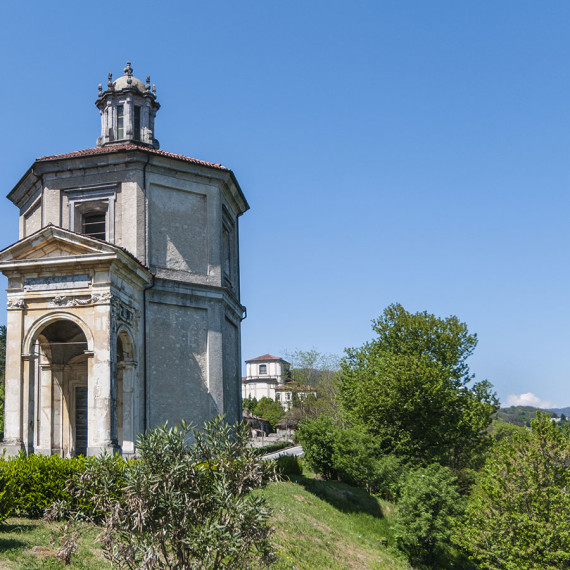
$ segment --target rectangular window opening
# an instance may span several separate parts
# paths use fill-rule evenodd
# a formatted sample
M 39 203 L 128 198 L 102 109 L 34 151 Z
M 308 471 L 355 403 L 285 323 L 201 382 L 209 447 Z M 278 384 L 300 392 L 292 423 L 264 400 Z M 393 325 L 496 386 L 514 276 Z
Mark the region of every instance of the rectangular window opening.
M 93 214 L 88 214 L 83 216 L 82 233 L 88 236 L 104 240 L 106 239 L 106 217 L 105 213 L 95 213 Z
M 141 140 L 140 122 L 141 116 L 141 107 L 139 106 L 135 106 L 134 109 L 134 138 L 137 140 Z
M 119 140 L 124 138 L 124 105 L 121 105 L 117 106 L 117 139 Z
M 259 374 L 267 374 L 267 365 L 263 364 L 260 364 L 259 367 Z

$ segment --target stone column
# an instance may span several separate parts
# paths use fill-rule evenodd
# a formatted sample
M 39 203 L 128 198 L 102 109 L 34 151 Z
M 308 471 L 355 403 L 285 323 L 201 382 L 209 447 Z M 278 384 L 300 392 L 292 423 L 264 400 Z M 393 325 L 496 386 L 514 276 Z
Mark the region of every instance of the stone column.
M 39 418 L 39 444 L 35 451 L 38 454 L 51 455 L 52 449 L 52 389 L 53 381 L 51 364 L 40 364 L 40 376 L 39 381 L 40 385 Z
M 127 97 L 124 107 L 124 126 L 125 138 L 130 139 L 134 138 L 134 105 L 132 97 Z
M 112 392 L 112 371 L 110 337 L 111 339 L 110 296 L 108 301 L 99 303 L 94 306 L 94 350 L 92 356 L 88 361 L 88 444 L 87 455 L 96 456 L 104 452 L 119 453 L 119 448 L 112 418 L 115 412 L 114 408 L 115 404 Z M 106 295 L 102 293 L 101 298 L 107 299 Z
M 134 403 L 134 389 L 136 362 L 132 361 L 126 361 L 118 364 L 122 367 L 123 381 L 123 419 L 123 434 L 122 451 L 123 455 L 133 455 L 135 452 L 135 443 L 136 435 L 134 421 L 135 406 Z
M 150 125 L 151 108 L 149 100 L 145 98 L 145 102 L 141 108 L 141 138 L 142 142 L 152 145 L 152 133 Z
M 63 392 L 63 383 L 64 365 L 52 365 L 52 453 L 57 453 L 63 456 L 63 419 L 62 414 Z
M 104 142 L 108 142 L 109 138 L 109 114 L 111 109 L 109 105 L 107 104 L 104 109 L 101 113 L 102 119 L 102 129 L 101 136 Z
M 16 456 L 23 447 L 22 389 L 23 374 L 22 359 L 23 324 L 25 305 L 23 299 L 9 299 L 8 304 L 5 379 L 5 403 L 4 438 L 2 446 L 8 456 Z
M 23 442 L 24 448 L 27 454 L 34 452 L 34 404 L 35 398 L 34 394 L 35 386 L 35 366 L 36 362 L 34 354 L 27 353 L 22 355 L 23 377 L 22 423 L 23 429 Z

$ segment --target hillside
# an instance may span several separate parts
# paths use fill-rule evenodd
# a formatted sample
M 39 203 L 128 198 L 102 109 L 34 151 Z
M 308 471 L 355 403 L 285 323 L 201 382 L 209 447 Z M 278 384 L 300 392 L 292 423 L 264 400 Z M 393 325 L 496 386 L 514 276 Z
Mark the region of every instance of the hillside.
M 278 551 L 278 559 L 274 570 L 342 570 L 387 569 L 402 570 L 411 568 L 398 555 L 388 551 L 387 546 L 391 539 L 388 522 L 393 509 L 391 504 L 377 499 L 360 490 L 341 483 L 298 477 L 295 482 L 277 482 L 255 492 L 264 494 L 273 510 L 271 523 L 275 530 L 274 542 Z M 93 530 L 82 535 L 79 541 L 79 552 L 73 556 L 71 565 L 67 566 L 54 558 L 56 548 L 49 539 L 56 536 L 63 523 L 48 523 L 40 519 L 36 520 L 9 518 L 6 524 L 0 526 L 0 570 L 55 570 L 67 568 L 82 570 L 110 569 L 110 564 L 103 558 L 100 544 L 96 542 L 97 531 Z
M 563 414 L 568 417 L 570 417 L 570 405 L 569 407 L 559 408 L 551 408 L 549 411 L 559 415 Z
M 262 491 L 274 511 L 272 523 L 276 531 L 275 540 L 279 558 L 275 568 L 281 570 L 309 570 L 328 569 L 332 570 L 359 569 L 404 569 L 410 567 L 386 548 L 391 539 L 388 521 L 393 508 L 391 504 L 377 499 L 362 491 L 339 482 L 321 481 L 298 476 L 295 481 L 274 483 Z
M 536 416 L 537 411 L 548 413 L 553 417 L 560 417 L 563 413 L 566 417 L 570 417 L 570 407 L 562 408 L 542 409 L 531 406 L 509 406 L 511 407 L 501 408 L 497 413 L 497 418 L 509 423 L 522 426 L 530 426 L 530 420 Z

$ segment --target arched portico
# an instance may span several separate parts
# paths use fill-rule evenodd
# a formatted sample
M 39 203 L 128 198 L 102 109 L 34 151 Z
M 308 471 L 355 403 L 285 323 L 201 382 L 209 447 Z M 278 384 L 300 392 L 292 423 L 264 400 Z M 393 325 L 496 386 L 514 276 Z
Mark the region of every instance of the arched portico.
M 40 453 L 48 454 L 57 453 L 64 456 L 87 454 L 88 442 L 88 397 L 89 375 L 88 371 L 89 347 L 88 338 L 84 331 L 89 329 L 79 326 L 77 318 L 70 318 L 68 314 L 49 315 L 30 330 L 28 336 L 27 373 L 24 374 L 25 392 L 28 396 L 27 416 L 28 436 L 28 449 Z

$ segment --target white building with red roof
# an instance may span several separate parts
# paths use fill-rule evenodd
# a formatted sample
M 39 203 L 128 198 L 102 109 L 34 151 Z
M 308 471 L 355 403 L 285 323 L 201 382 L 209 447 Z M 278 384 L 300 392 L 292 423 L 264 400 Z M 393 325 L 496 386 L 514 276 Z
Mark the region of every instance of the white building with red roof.
M 298 384 L 291 381 L 290 368 L 290 363 L 283 359 L 269 354 L 266 354 L 246 361 L 246 377 L 242 378 L 242 399 L 255 398 L 259 401 L 262 397 L 267 397 L 280 403 L 285 410 L 289 410 L 293 404 L 293 394 L 297 394 L 301 399 L 306 397 L 310 393 L 315 393 L 314 388 Z
M 155 87 L 136 78 L 128 62 L 123 75 L 114 81 L 110 73 L 106 90 L 100 84 L 96 104 L 101 117 L 101 133 L 94 148 L 36 159 L 8 196 L 21 212 L 18 241 L 0 253 L 0 269 L 8 278 L 8 300 L 4 447 L 10 455 L 20 451 L 69 456 L 115 451 L 133 455 L 137 434 L 168 421 L 171 425 L 183 419 L 198 425 L 220 412 L 233 421 L 240 418 L 240 329 L 245 310 L 240 301 L 239 276 L 238 218 L 250 207 L 232 171 L 224 166 L 160 150 L 155 134 L 155 117 L 159 107 Z
M 268 354 L 266 354 L 246 361 L 246 377 L 242 379 L 242 399 L 255 398 L 259 401 L 262 397 L 267 397 L 273 400 L 276 400 L 276 388 L 285 384 L 289 377 L 290 363 L 281 358 Z

